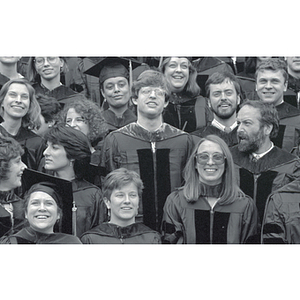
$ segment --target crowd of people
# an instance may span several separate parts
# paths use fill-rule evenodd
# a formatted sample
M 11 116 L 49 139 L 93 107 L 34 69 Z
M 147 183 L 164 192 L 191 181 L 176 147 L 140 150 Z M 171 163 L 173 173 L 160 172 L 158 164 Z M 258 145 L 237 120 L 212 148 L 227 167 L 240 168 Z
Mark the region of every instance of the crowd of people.
M 43 57 L 0 57 L 0 243 L 9 244 L 233 244 L 300 243 L 300 57 L 245 57 L 242 64 L 235 58 L 181 57 L 94 57 L 93 64 L 84 70 L 82 61 L 89 58 Z M 77 72 L 72 81 L 68 64 L 78 62 Z M 97 91 L 92 92 L 88 78 L 96 78 L 98 82 Z M 27 69 L 19 68 L 21 59 L 27 64 Z M 91 95 L 100 95 L 99 99 Z

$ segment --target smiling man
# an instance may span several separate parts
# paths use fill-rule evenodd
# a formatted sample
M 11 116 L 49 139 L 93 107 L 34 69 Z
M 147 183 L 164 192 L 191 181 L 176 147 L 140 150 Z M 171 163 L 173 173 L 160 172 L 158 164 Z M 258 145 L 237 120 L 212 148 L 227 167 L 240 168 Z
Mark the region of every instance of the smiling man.
M 163 122 L 162 113 L 164 109 L 168 104 L 168 91 L 166 79 L 162 73 L 154 70 L 147 70 L 142 73 L 133 84 L 132 91 L 133 102 L 137 108 L 137 121 L 127 125 L 117 130 L 112 132 L 105 138 L 102 150 L 101 166 L 106 168 L 107 174 L 115 169 L 123 167 L 137 172 L 140 176 L 145 186 L 140 203 L 138 215 L 136 220 L 155 230 L 160 230 L 163 207 L 167 196 L 176 188 L 181 186 L 182 182 L 182 172 L 186 162 L 192 150 L 193 145 L 192 138 L 189 134 Z
M 297 157 L 274 145 L 271 139 L 277 136 L 279 125 L 278 113 L 273 105 L 259 100 L 249 100 L 242 104 L 237 116 L 238 130 L 237 128 L 238 144 L 232 148 L 233 159 L 236 166 L 239 185 L 243 192 L 252 198 L 256 204 L 260 221 L 262 221 L 267 198 L 271 192 L 277 188 L 282 186 L 291 180 L 300 176 L 300 162 Z M 250 241 L 254 243 L 259 243 L 259 236 L 257 236 Z
M 216 72 L 210 75 L 205 85 L 206 93 L 208 97 L 209 105 L 214 115 L 213 121 L 207 126 L 193 132 L 192 134 L 199 137 L 204 137 L 211 134 L 215 134 L 224 139 L 229 147 L 237 144 L 237 129 L 236 114 L 237 108 L 240 103 L 240 92 L 241 94 L 240 86 L 236 78 L 232 73 L 226 72 Z
M 256 90 L 259 98 L 264 102 L 274 104 L 278 113 L 280 121 L 280 126 L 278 135 L 276 139 L 272 139 L 275 145 L 290 152 L 294 150 L 298 150 L 300 130 L 300 110 L 288 103 L 284 101 L 284 94 L 287 90 L 288 80 L 288 76 L 286 62 L 277 58 L 272 58 L 262 62 L 258 67 L 255 74 L 256 82 Z

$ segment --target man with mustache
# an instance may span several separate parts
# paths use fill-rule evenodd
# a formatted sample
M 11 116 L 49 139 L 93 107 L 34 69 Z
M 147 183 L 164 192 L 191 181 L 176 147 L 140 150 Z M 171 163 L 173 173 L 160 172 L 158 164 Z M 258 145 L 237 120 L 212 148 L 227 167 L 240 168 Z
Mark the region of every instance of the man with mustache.
M 279 120 L 279 131 L 277 137 L 272 139 L 275 145 L 289 152 L 295 151 L 296 155 L 300 151 L 298 150 L 300 131 L 300 110 L 294 106 L 284 101 L 285 93 L 287 93 L 288 77 L 286 62 L 284 60 L 277 58 L 271 58 L 262 62 L 258 67 L 255 74 L 257 95 L 264 103 L 273 103 L 278 112 Z
M 217 135 L 226 141 L 227 145 L 230 147 L 237 144 L 237 129 L 236 114 L 237 108 L 240 103 L 240 97 L 241 91 L 239 83 L 234 75 L 229 72 L 216 72 L 209 76 L 209 77 L 205 84 L 206 94 L 208 98 L 209 104 L 214 116 L 212 122 L 207 126 L 192 132 L 192 135 L 197 136 L 201 138 L 211 134 Z
M 106 136 L 102 149 L 101 162 L 101 167 L 105 167 L 107 172 L 123 167 L 135 171 L 140 175 L 145 187 L 143 191 L 136 220 L 157 231 L 160 231 L 164 203 L 168 195 L 183 183 L 182 172 L 193 148 L 193 141 L 191 136 L 187 133 L 168 124 L 163 122 L 162 114 L 164 109 L 168 104 L 168 100 L 169 92 L 167 82 L 165 77 L 161 72 L 152 70 L 146 70 L 133 82 L 132 91 L 133 102 L 137 108 L 137 121 L 129 124 L 119 129 L 112 132 Z
M 238 130 L 237 128 L 238 144 L 231 149 L 237 171 L 236 173 L 240 188 L 255 201 L 258 210 L 259 220 L 261 223 L 264 213 L 266 200 L 271 192 L 300 176 L 300 160 L 294 155 L 274 145 L 271 139 L 276 137 L 279 127 L 279 121 L 278 114 L 275 107 L 271 104 L 265 103 L 260 100 L 249 100 L 242 104 L 237 116 Z M 252 243 L 259 243 L 259 236 L 256 236 L 247 242 Z

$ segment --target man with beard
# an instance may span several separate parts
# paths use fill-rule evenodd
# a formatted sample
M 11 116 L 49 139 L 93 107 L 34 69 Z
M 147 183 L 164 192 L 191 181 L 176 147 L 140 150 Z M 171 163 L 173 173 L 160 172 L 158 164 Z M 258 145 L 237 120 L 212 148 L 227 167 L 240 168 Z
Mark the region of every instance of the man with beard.
M 240 86 L 235 76 L 229 72 L 216 72 L 210 75 L 205 85 L 206 93 L 208 97 L 209 104 L 214 116 L 213 121 L 207 126 L 192 132 L 192 135 L 197 136 L 201 138 L 211 134 L 217 135 L 225 141 L 229 147 L 233 146 L 237 144 L 237 129 L 236 114 L 237 108 L 240 103 L 240 92 L 241 94 Z
M 258 67 L 255 74 L 256 84 L 256 89 L 259 99 L 266 103 L 272 103 L 276 108 L 280 121 L 279 131 L 277 137 L 272 139 L 275 145 L 289 152 L 295 151 L 298 155 L 298 150 L 300 130 L 300 110 L 294 106 L 284 101 L 285 92 L 287 94 L 288 76 L 286 63 L 284 60 L 277 58 L 270 58 L 270 59 L 263 61 Z
M 236 173 L 240 188 L 255 201 L 258 211 L 260 225 L 263 218 L 267 198 L 272 191 L 292 181 L 300 176 L 300 161 L 297 157 L 274 145 L 271 139 L 276 137 L 279 127 L 279 121 L 278 114 L 274 105 L 258 100 L 249 100 L 242 104 L 237 116 L 238 130 L 237 128 L 238 144 L 231 149 L 237 171 Z M 259 243 L 259 236 L 255 236 L 247 242 L 252 243 Z

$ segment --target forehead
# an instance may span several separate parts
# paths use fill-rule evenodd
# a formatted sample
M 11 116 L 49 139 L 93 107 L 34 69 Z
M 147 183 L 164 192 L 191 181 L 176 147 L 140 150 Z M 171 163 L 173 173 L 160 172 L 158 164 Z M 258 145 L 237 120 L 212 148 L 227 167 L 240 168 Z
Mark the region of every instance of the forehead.
M 241 120 L 250 119 L 254 121 L 256 121 L 254 120 L 260 121 L 261 114 L 260 113 L 259 109 L 248 105 L 244 105 L 239 111 L 237 115 L 237 119 Z
M 173 63 L 181 64 L 184 63 L 188 64 L 188 62 L 189 62 L 187 58 L 183 57 L 171 57 L 170 62 L 169 60 L 168 64 Z
M 123 81 L 127 82 L 127 79 L 125 77 L 119 76 L 117 77 L 112 77 L 105 80 L 103 84 L 105 85 L 110 84 L 115 84 L 121 81 Z
M 36 191 L 36 192 L 31 193 L 29 201 L 33 200 L 51 200 L 55 202 L 55 201 L 50 195 L 45 192 L 40 191 Z
M 223 152 L 219 144 L 216 143 L 211 141 L 206 140 L 200 144 L 198 148 L 197 153 L 208 152 L 212 153 L 216 152 L 223 153 Z
M 223 82 L 215 84 L 215 83 L 210 84 L 210 90 L 213 91 L 217 91 L 232 90 L 236 92 L 236 90 L 233 82 L 228 78 L 226 78 Z
M 131 181 L 131 182 L 125 184 L 121 186 L 120 187 L 113 190 L 112 193 L 121 192 L 135 191 L 135 192 L 139 191 L 137 189 L 137 187 L 135 183 Z
M 275 71 L 271 70 L 260 70 L 257 75 L 257 81 L 259 81 L 261 79 L 275 79 L 275 78 L 280 80 L 283 81 L 285 80 L 283 74 L 284 73 L 280 70 Z
M 75 108 L 69 108 L 69 110 L 67 112 L 67 117 L 76 116 L 74 117 L 81 116 L 81 114 L 76 111 Z
M 26 85 L 19 83 L 13 83 L 9 86 L 8 91 L 17 91 L 23 93 L 29 94 L 29 92 L 26 86 Z

